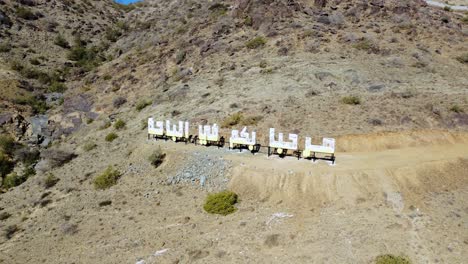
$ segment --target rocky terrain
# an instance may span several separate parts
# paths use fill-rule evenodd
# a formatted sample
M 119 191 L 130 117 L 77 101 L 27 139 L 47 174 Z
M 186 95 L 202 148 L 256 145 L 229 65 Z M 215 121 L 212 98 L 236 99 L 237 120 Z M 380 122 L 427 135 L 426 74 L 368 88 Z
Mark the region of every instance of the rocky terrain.
M 407 255 L 414 263 L 462 263 L 467 258 L 468 140 L 468 17 L 466 13 L 430 6 L 421 0 L 409 1 L 241 0 L 225 1 L 145 0 L 135 5 L 123 6 L 110 1 L 62 0 L 0 0 L 0 191 L 0 263 L 227 263 L 372 263 L 379 254 Z M 300 134 L 301 140 L 308 135 L 318 142 L 324 136 L 337 138 L 337 164 L 273 157 L 167 141 L 146 140 L 146 119 L 190 120 L 194 135 L 198 124 L 219 123 L 223 136 L 228 136 L 232 127 L 248 126 L 256 130 L 261 144 L 266 146 L 269 127 Z M 206 194 L 227 189 L 239 194 L 238 210 L 230 216 L 209 215 L 202 209 Z M 100 191 L 94 182 L 110 165 L 120 175 L 112 187 Z M 164 154 L 159 167 L 152 166 L 148 158 L 159 146 Z M 453 5 L 464 5 L 466 1 L 451 1 Z

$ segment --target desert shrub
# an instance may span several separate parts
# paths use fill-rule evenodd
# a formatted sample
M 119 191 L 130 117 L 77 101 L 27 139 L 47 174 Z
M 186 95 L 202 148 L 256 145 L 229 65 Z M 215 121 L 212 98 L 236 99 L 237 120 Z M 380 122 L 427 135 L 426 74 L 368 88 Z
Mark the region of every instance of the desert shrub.
M 249 116 L 244 118 L 241 121 L 241 125 L 246 126 L 251 126 L 255 125 L 264 118 L 261 116 Z
M 88 142 L 84 145 L 82 146 L 84 147 L 82 147 L 84 151 L 88 152 L 96 148 L 98 146 L 93 142 Z
M 139 101 L 136 106 L 136 110 L 139 111 L 143 110 L 145 108 L 150 105 L 151 105 L 151 102 L 146 100 L 141 100 L 143 101 Z
M 465 15 L 461 20 L 464 24 L 468 24 L 468 15 Z
M 252 18 L 249 16 L 248 16 L 244 18 L 244 22 L 243 22 L 245 26 L 252 26 L 253 24 Z
M 238 113 L 233 114 L 229 116 L 222 121 L 221 127 L 225 128 L 229 128 L 236 125 L 240 123 L 243 118 L 243 117 L 242 113 L 238 112 Z
M 112 78 L 112 76 L 110 75 L 104 75 L 103 78 L 105 80 L 111 80 Z
M 31 96 L 29 97 L 24 97 L 18 98 L 14 100 L 14 103 L 20 105 L 25 105 L 30 106 L 34 114 L 43 114 L 48 110 L 48 106 L 47 105 L 44 97 L 39 97 Z
M 114 169 L 111 165 L 105 171 L 94 179 L 93 183 L 95 188 L 98 189 L 105 189 L 109 188 L 117 183 L 117 180 L 120 178 L 121 174 L 118 170 Z
M 107 142 L 111 142 L 118 138 L 118 135 L 115 133 L 112 132 L 110 133 L 107 135 L 106 135 L 105 139 Z
M 18 229 L 17 225 L 12 225 L 8 226 L 5 230 L 5 233 L 4 234 L 6 239 L 11 239 L 16 232 L 19 231 L 19 227 Z
M 263 37 L 259 36 L 260 37 L 256 37 L 246 42 L 246 47 L 250 49 L 256 49 L 262 47 L 266 44 L 267 40 Z
M 41 64 L 41 62 L 36 58 L 32 58 L 31 60 L 30 58 L 30 62 L 32 65 L 36 65 L 36 66 Z
M 38 17 L 31 9 L 23 7 L 17 7 L 15 11 L 17 16 L 23 19 L 30 20 L 34 20 L 38 18 Z
M 11 44 L 7 42 L 8 43 L 1 43 L 0 46 L 0 53 L 4 53 L 9 52 L 12 48 Z
M 346 96 L 342 98 L 341 97 L 341 101 L 343 104 L 354 105 L 359 105 L 361 102 L 360 98 L 356 96 Z
M 249 116 L 245 117 L 242 113 L 239 112 L 229 116 L 225 119 L 222 122 L 221 127 L 225 128 L 229 128 L 238 125 L 248 126 L 255 125 L 264 117 L 260 116 Z
M 70 46 L 67 40 L 60 34 L 58 35 L 57 35 L 54 41 L 54 44 L 63 48 L 67 48 L 66 49 L 70 48 Z
M 67 86 L 63 83 L 54 81 L 49 87 L 48 90 L 50 92 L 62 93 L 66 91 L 67 90 Z
M 364 39 L 360 41 L 353 45 L 353 47 L 359 50 L 368 50 L 372 49 L 373 45 L 371 41 L 366 39 Z
M 449 110 L 455 113 L 462 113 L 464 112 L 463 108 L 458 105 L 453 105 L 453 106 L 449 108 Z
M 120 30 L 111 28 L 110 27 L 106 29 L 105 35 L 106 39 L 110 41 L 111 42 L 115 42 L 120 38 L 118 37 L 122 36 L 122 32 Z
M 149 157 L 148 159 L 153 166 L 157 168 L 158 167 L 163 163 L 166 156 L 166 154 L 162 152 L 161 148 L 159 146 Z
M 446 5 L 443 9 L 444 11 L 451 12 L 452 11 L 451 7 L 447 6 Z
M 224 191 L 208 195 L 205 201 L 204 207 L 203 207 L 206 212 L 214 214 L 228 215 L 236 211 L 234 205 L 238 200 L 238 196 L 234 192 L 228 191 Z
M 67 56 L 71 61 L 76 61 L 76 64 L 86 71 L 90 71 L 96 67 L 100 65 L 100 63 L 104 60 L 99 48 L 95 46 L 90 47 L 86 47 L 84 42 L 78 35 L 75 40 L 75 45 L 72 46 Z
M 0 151 L 7 154 L 11 154 L 14 152 L 15 148 L 16 145 L 14 140 L 11 136 L 5 135 L 1 134 L 3 135 L 0 135 Z
M 54 174 L 50 173 L 49 173 L 44 180 L 44 184 L 45 188 L 50 188 L 54 186 L 58 183 L 60 179 L 55 176 Z
M 7 212 L 4 212 L 0 213 L 0 221 L 2 221 L 8 219 L 11 215 L 11 214 Z
M 42 158 L 49 161 L 52 168 L 57 167 L 63 166 L 65 164 L 69 162 L 78 156 L 75 153 L 56 149 L 55 149 L 47 149 L 43 151 L 42 150 L 41 157 Z
M 464 54 L 457 57 L 456 56 L 456 60 L 460 62 L 461 63 L 468 64 L 468 53 L 466 53 Z
M 118 108 L 127 102 L 127 100 L 123 97 L 118 97 L 114 99 L 113 102 L 113 106 L 116 108 Z
M 8 156 L 1 151 L 0 152 L 0 175 L 2 178 L 9 174 L 9 173 L 13 171 L 15 164 Z
M 185 60 L 186 56 L 186 51 L 181 51 L 177 52 L 175 59 L 176 63 L 176 64 L 180 64 L 181 63 Z
M 125 128 L 126 124 L 125 121 L 121 120 L 122 119 L 118 119 L 114 124 L 114 128 L 120 130 L 124 128 Z
M 212 13 L 211 12 L 211 16 L 216 17 L 220 16 L 225 15 L 228 10 L 229 6 L 226 5 L 221 3 L 213 3 L 209 8 L 209 9 Z
M 35 165 L 40 158 L 40 152 L 37 150 L 30 150 L 30 149 L 26 147 L 23 147 L 16 150 L 15 149 L 14 156 L 15 158 L 20 161 L 27 166 Z
M 396 256 L 387 254 L 388 255 L 382 255 L 377 257 L 375 261 L 376 264 L 411 264 L 410 260 L 408 258 L 400 256 Z
M 98 128 L 101 130 L 107 129 L 108 128 L 112 125 L 110 121 L 104 121 L 100 127 Z
M 18 186 L 25 182 L 27 179 L 27 178 L 26 174 L 20 175 L 15 172 L 12 172 L 5 177 L 3 181 L 3 188 L 8 189 Z

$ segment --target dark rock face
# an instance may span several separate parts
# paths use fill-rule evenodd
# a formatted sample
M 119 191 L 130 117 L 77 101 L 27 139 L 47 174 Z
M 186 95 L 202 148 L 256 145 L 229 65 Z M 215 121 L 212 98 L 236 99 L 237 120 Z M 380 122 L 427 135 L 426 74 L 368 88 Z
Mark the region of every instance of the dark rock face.
M 327 0 L 314 0 L 314 5 L 317 7 L 322 8 L 326 6 L 327 4 Z
M 0 25 L 4 25 L 8 27 L 11 27 L 12 23 L 8 16 L 2 11 L 0 9 Z
M 71 98 L 67 98 L 64 102 L 63 107 L 65 113 L 69 113 L 77 111 L 82 112 L 88 112 L 90 111 L 93 104 L 93 103 L 89 97 L 90 96 L 83 95 L 79 95 Z

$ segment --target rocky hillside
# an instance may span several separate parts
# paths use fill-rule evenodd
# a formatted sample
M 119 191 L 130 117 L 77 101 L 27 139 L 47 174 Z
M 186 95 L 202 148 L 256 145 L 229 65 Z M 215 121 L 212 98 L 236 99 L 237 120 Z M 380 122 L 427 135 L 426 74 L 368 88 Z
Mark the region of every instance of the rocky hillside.
M 129 31 L 109 48 L 115 59 L 86 77 L 90 89 L 86 94 L 94 103 L 92 110 L 103 113 L 112 113 L 126 101 L 125 107 L 133 107 L 138 101 L 147 100 L 154 106 L 142 118 L 150 114 L 173 118 L 189 119 L 195 122 L 222 122 L 230 114 L 242 112 L 245 118 L 262 127 L 273 125 L 287 129 L 317 135 L 360 133 L 376 130 L 391 130 L 433 128 L 456 128 L 466 129 L 467 117 L 461 110 L 466 108 L 467 79 L 466 74 L 466 45 L 467 33 L 466 15 L 427 6 L 424 1 L 227 1 L 220 2 L 191 1 L 145 1 L 142 5 L 125 15 Z
M 2 126 L 14 117 L 18 120 L 24 118 L 28 120 L 31 114 L 42 114 L 55 106 L 58 102 L 68 87 L 68 82 L 82 76 L 102 63 L 112 59 L 104 54 L 111 42 L 121 35 L 125 28 L 122 20 L 128 7 L 118 5 L 110 0 L 105 1 L 57 0 L 50 1 L 38 0 L 25 0 L 17 1 L 1 0 L 0 5 L 0 79 L 2 114 L 0 120 Z M 23 135 L 15 134 L 19 138 Z

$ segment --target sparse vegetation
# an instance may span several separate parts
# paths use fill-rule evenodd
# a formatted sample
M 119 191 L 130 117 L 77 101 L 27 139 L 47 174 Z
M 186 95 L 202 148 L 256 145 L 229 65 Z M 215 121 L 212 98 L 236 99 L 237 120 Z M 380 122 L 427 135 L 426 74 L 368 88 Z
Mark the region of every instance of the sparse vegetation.
M 19 231 L 19 227 L 18 229 L 17 225 L 12 225 L 8 226 L 5 230 L 5 236 L 7 240 L 8 238 L 8 240 L 12 238 L 13 237 L 15 233 Z
M 95 178 L 93 182 L 95 188 L 98 189 L 107 189 L 116 184 L 118 179 L 120 178 L 121 174 L 118 170 L 115 169 L 111 166 L 109 166 L 103 173 Z
M 400 256 L 388 255 L 382 255 L 377 257 L 375 263 L 378 264 L 411 264 L 410 260 L 408 258 Z
M 107 129 L 108 128 L 112 125 L 110 121 L 104 121 L 100 127 L 98 128 L 101 130 Z
M 55 167 L 59 167 L 69 162 L 76 157 L 78 156 L 72 152 L 64 151 L 65 150 L 51 149 L 47 149 L 41 152 L 41 157 L 44 159 L 49 161 L 51 166 L 54 168 Z
M 66 49 L 70 48 L 70 46 L 67 40 L 60 34 L 58 34 L 55 39 L 54 42 L 54 44 L 63 48 L 67 48 Z
M 8 42 L 4 43 L 1 43 L 0 46 L 0 53 L 4 53 L 9 52 L 12 48 L 11 44 Z
M 2 221 L 8 219 L 11 215 L 10 213 L 6 212 L 1 212 L 0 215 L 0 221 Z
M 344 104 L 353 105 L 357 105 L 361 104 L 361 101 L 359 97 L 355 96 L 346 96 L 342 98 L 341 97 L 341 102 Z
M 15 11 L 17 16 L 20 18 L 28 20 L 34 20 L 38 18 L 38 17 L 31 9 L 20 6 L 21 7 L 17 7 Z
M 159 146 L 149 157 L 148 159 L 152 165 L 156 168 L 160 166 L 163 163 L 166 156 L 166 154 L 162 152 L 161 148 Z
M 250 49 L 256 49 L 264 46 L 267 42 L 267 41 L 264 37 L 258 36 L 260 37 L 256 37 L 250 40 L 246 43 L 246 47 Z
M 3 188 L 8 189 L 18 186 L 25 182 L 27 180 L 27 176 L 26 174 L 20 175 L 15 172 L 12 172 L 5 177 L 3 181 Z
M 231 115 L 222 121 L 221 126 L 221 127 L 225 128 L 229 128 L 234 126 L 237 125 L 241 125 L 246 126 L 255 125 L 264 117 L 260 116 L 250 116 L 246 117 L 240 112 Z
M 463 108 L 458 105 L 454 105 L 449 108 L 449 109 L 451 112 L 458 113 L 462 113 L 464 112 Z
M 96 148 L 98 146 L 93 142 L 88 142 L 84 145 L 82 146 L 84 147 L 82 147 L 84 151 L 88 152 Z
M 234 204 L 236 204 L 238 200 L 238 196 L 234 192 L 228 191 L 224 191 L 208 195 L 205 201 L 204 207 L 203 207 L 206 212 L 214 214 L 227 215 L 232 213 L 236 211 Z
M 353 47 L 359 50 L 366 50 L 366 51 L 370 50 L 373 46 L 372 42 L 370 40 L 364 39 L 360 41 L 353 45 Z
M 10 159 L 7 155 L 0 151 L 0 176 L 3 178 L 13 171 L 15 163 Z
M 111 142 L 118 138 L 118 135 L 115 133 L 112 132 L 110 133 L 107 135 L 106 135 L 105 139 L 107 142 Z
M 147 100 L 141 100 L 143 101 L 139 101 L 136 106 L 136 110 L 139 111 L 143 110 L 145 108 L 150 105 L 151 105 L 151 102 Z
M 54 174 L 50 173 L 45 177 L 44 184 L 45 188 L 50 188 L 54 186 L 58 183 L 60 179 L 55 176 Z
M 124 128 L 125 128 L 126 124 L 123 120 L 119 119 L 114 123 L 114 128 L 118 130 L 120 130 Z
M 467 64 L 468 64 L 468 53 L 466 53 L 464 54 L 457 57 L 456 56 L 456 60 L 460 62 L 460 63 Z
M 15 103 L 19 105 L 26 105 L 30 106 L 34 114 L 44 114 L 48 109 L 48 107 L 45 101 L 45 98 L 41 97 L 37 97 L 32 96 L 28 97 L 21 97 L 14 100 L 14 104 Z
M 62 93 L 66 91 L 67 90 L 67 86 L 63 83 L 61 82 L 57 82 L 55 81 L 49 86 L 48 91 L 51 92 Z
M 105 59 L 100 55 L 101 50 L 95 46 L 90 47 L 86 47 L 84 42 L 78 35 L 75 40 L 75 45 L 71 47 L 71 48 L 68 54 L 68 59 L 75 61 L 77 65 L 81 67 L 84 71 L 89 71 L 100 65 L 100 63 Z
M 447 6 L 446 5 L 443 9 L 445 10 L 443 11 L 451 12 L 452 11 L 451 7 Z
M 0 134 L 0 151 L 7 154 L 11 154 L 14 152 L 15 148 L 15 142 L 13 138 L 11 136 Z

